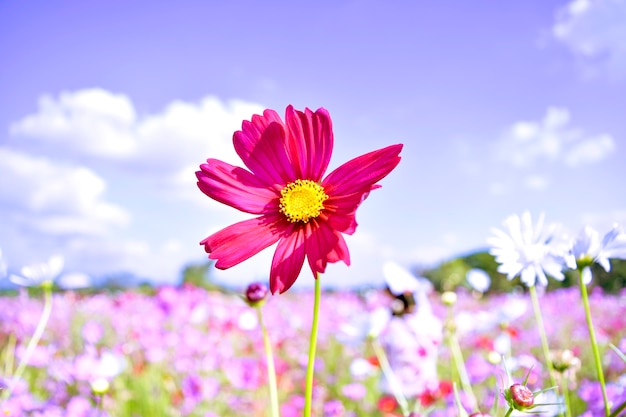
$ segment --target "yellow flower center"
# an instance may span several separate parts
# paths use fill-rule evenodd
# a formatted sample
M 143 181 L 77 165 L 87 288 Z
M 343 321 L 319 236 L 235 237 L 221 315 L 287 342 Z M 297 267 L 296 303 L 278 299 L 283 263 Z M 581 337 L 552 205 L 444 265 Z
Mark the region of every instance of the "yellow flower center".
M 311 218 L 315 218 L 319 216 L 324 207 L 323 203 L 329 197 L 325 193 L 323 187 L 315 182 L 310 180 L 297 180 L 286 185 L 281 191 L 280 205 L 279 203 L 280 210 L 287 218 L 291 223 L 300 222 L 307 223 Z

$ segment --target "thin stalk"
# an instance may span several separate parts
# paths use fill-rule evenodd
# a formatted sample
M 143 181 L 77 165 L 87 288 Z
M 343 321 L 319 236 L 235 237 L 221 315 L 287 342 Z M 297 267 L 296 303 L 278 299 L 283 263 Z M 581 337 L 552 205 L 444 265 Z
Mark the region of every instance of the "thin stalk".
M 96 407 L 97 413 L 97 417 L 102 417 L 103 411 L 103 395 L 97 395 L 97 409 Z
M 42 313 L 34 333 L 28 344 L 23 356 L 21 358 L 17 368 L 11 379 L 9 387 L 3 397 L 5 399 L 9 397 L 23 373 L 31 357 L 43 334 L 50 316 L 52 308 L 52 285 L 42 285 L 44 292 L 44 304 Z
M 394 396 L 401 409 L 403 416 L 408 416 L 410 412 L 408 403 L 402 391 L 400 383 L 396 377 L 390 365 L 386 354 L 383 348 L 377 339 L 371 337 L 370 341 L 385 377 L 388 381 Z
M 583 276 L 582 269 L 578 268 L 579 276 L 579 284 L 581 292 L 581 297 L 583 302 L 589 334 L 597 373 L 597 376 L 600 383 L 604 402 L 605 414 L 608 417 L 611 415 L 609 403 L 606 391 L 604 375 L 598 347 L 593 326 L 592 321 L 586 285 L 583 281 Z
M 263 320 L 261 306 L 257 305 L 256 307 L 258 319 L 262 332 L 265 352 L 268 377 L 269 390 L 270 394 L 271 412 L 271 417 L 280 417 L 280 412 L 278 398 L 277 384 L 275 368 L 271 343 L 269 337 L 266 327 Z
M 6 349 L 3 355 L 4 371 L 4 375 L 9 375 L 12 373 L 14 365 L 16 343 L 17 343 L 15 335 L 12 332 L 9 337 Z
M 446 338 L 452 357 L 458 375 L 464 392 L 465 392 L 471 404 L 472 409 L 478 405 L 477 400 L 471 385 L 469 375 L 466 368 L 461 348 L 455 331 L 454 318 L 451 307 L 449 308 L 448 325 L 446 331 Z
M 318 330 L 319 312 L 319 307 L 321 296 L 321 287 L 319 273 L 317 273 L 315 279 L 315 293 L 313 315 L 309 347 L 308 363 L 306 377 L 305 397 L 304 414 L 305 417 L 311 417 L 313 385 L 314 370 Z
M 538 298 L 535 285 L 529 287 L 530 296 L 536 321 L 540 336 L 542 349 L 546 366 L 548 370 L 548 375 L 551 386 L 557 386 L 553 374 L 553 364 L 550 355 L 549 347 L 541 312 Z
M 565 374 L 562 374 L 562 378 L 561 378 L 563 382 L 562 386 L 563 390 L 563 396 L 564 394 L 566 408 L 565 411 L 566 417 L 571 417 L 571 403 L 569 387 L 567 378 Z

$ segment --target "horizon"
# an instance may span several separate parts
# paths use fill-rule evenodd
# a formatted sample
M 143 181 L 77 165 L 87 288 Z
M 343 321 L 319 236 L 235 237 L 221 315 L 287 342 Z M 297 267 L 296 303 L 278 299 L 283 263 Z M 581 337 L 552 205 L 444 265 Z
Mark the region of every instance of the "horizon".
M 479 6 L 447 0 L 431 4 L 346 1 L 288 5 L 282 2 L 209 3 L 191 0 L 174 9 L 165 1 L 94 1 L 88 5 L 68 0 L 28 2 L 0 2 L 0 55 L 8 57 L 0 74 L 0 186 L 0 247 L 11 271 L 60 253 L 66 260 L 66 272 L 80 272 L 95 277 L 127 271 L 163 284 L 177 281 L 184 266 L 207 260 L 199 241 L 231 223 L 252 217 L 210 200 L 197 189 L 194 172 L 209 156 L 242 166 L 232 147 L 232 136 L 242 122 L 270 107 L 283 117 L 286 106 L 329 109 L 336 143 L 328 172 L 355 156 L 396 143 L 403 143 L 402 161 L 358 209 L 356 234 L 346 237 L 353 265 L 329 264 L 322 285 L 346 288 L 382 284 L 382 264 L 390 260 L 406 267 L 430 265 L 486 248 L 490 231 L 510 215 L 529 210 L 534 218 L 545 212 L 546 223 L 557 223 L 571 236 L 588 224 L 604 234 L 614 222 L 626 224 L 626 200 L 620 191 L 626 173 L 623 113 L 626 108 L 626 2 L 621 0 L 516 1 Z M 212 272 L 218 282 L 246 283 L 268 279 L 273 247 L 229 270 Z M 311 288 L 311 276 L 304 267 L 295 287 Z

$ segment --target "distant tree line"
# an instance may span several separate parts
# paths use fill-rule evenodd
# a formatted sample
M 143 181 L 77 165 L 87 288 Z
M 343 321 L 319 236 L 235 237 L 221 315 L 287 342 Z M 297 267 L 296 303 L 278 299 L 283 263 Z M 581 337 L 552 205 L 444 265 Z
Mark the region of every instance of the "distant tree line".
M 506 276 L 497 271 L 498 265 L 492 256 L 486 251 L 479 251 L 443 262 L 436 267 L 422 270 L 415 268 L 414 273 L 427 278 L 432 282 L 436 291 L 444 291 L 453 290 L 459 287 L 471 288 L 466 279 L 467 272 L 472 269 L 483 269 L 491 279 L 491 285 L 487 293 L 494 293 L 509 292 L 516 287 L 523 287 L 519 277 L 509 281 Z M 589 285 L 592 287 L 599 286 L 605 291 L 611 293 L 617 293 L 626 287 L 626 261 L 612 258 L 610 272 L 606 272 L 597 264 L 592 266 L 593 282 Z M 548 290 L 577 286 L 579 281 L 578 272 L 574 270 L 566 270 L 564 281 L 549 280 Z

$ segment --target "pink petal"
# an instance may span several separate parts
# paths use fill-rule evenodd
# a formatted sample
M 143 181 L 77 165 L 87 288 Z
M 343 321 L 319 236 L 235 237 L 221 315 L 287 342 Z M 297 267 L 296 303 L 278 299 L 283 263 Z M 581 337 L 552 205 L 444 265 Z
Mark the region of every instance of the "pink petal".
M 332 196 L 324 202 L 325 209 L 322 216 L 332 229 L 349 235 L 353 234 L 357 226 L 356 217 L 356 210 L 361 203 L 367 196 L 369 192 L 338 196 Z
M 278 208 L 279 190 L 273 190 L 267 187 L 259 178 L 242 168 L 233 166 L 222 161 L 214 159 L 208 159 L 206 164 L 200 165 L 201 171 L 195 172 L 198 179 L 197 184 L 201 191 L 213 199 L 242 211 L 254 214 L 260 214 L 270 211 L 276 212 Z
M 327 224 L 323 222 L 319 222 L 317 226 L 311 225 L 306 240 L 306 253 L 309 264 L 314 275 L 325 272 L 327 263 L 334 263 L 343 260 L 348 265 L 350 265 L 350 257 L 347 245 L 341 233 L 335 231 Z
M 289 289 L 294 283 L 298 277 L 303 266 L 305 254 L 305 248 L 304 244 L 305 240 L 304 233 L 304 229 L 294 226 L 292 231 L 285 237 L 279 241 L 272 262 L 270 274 L 270 289 L 273 295 L 277 292 L 283 293 Z
M 233 137 L 234 148 L 246 166 L 269 186 L 277 185 L 282 186 L 297 179 L 294 168 L 287 151 L 285 127 L 283 123 L 275 112 L 271 110 L 266 110 L 263 116 L 254 115 L 251 122 L 247 121 L 243 122 L 241 131 L 236 131 Z
M 374 184 L 386 176 L 397 166 L 400 161 L 399 154 L 402 148 L 403 144 L 397 144 L 362 155 L 345 163 L 333 171 L 323 180 L 322 185 L 326 193 L 330 196 L 338 196 L 369 192 Z
M 238 264 L 254 255 L 278 241 L 285 226 L 285 221 L 281 218 L 277 216 L 261 216 L 256 218 L 247 220 L 233 224 L 213 234 L 199 243 L 205 246 L 205 251 L 209 254 L 209 258 L 217 261 L 215 265 L 218 269 L 226 269 Z
M 321 108 L 314 112 L 307 108 L 304 112 L 296 111 L 291 105 L 286 108 L 286 121 L 288 138 L 287 145 L 289 154 L 296 171 L 296 175 L 301 179 L 307 179 L 319 182 L 326 170 L 330 161 L 333 148 L 334 139 L 331 119 L 327 110 Z

